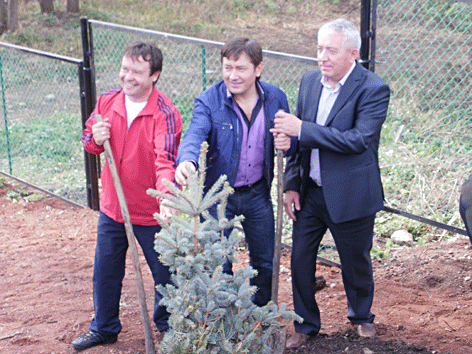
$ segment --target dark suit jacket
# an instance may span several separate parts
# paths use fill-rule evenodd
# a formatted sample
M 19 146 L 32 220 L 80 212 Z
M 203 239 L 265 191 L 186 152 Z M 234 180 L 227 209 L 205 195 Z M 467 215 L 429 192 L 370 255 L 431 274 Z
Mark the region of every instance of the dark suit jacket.
M 318 148 L 320 152 L 320 165 L 324 196 L 330 217 L 334 222 L 339 223 L 357 219 L 374 214 L 383 208 L 383 191 L 378 163 L 378 150 L 381 128 L 387 114 L 390 95 L 390 89 L 378 76 L 356 63 L 356 66 L 342 87 L 324 126 L 316 124 L 316 117 L 321 91 L 321 72 L 317 70 L 305 73 L 300 84 L 296 115 L 303 121 L 297 153 L 288 159 L 285 174 L 285 190 L 299 191 L 302 205 L 307 181 L 309 177 L 311 149 Z

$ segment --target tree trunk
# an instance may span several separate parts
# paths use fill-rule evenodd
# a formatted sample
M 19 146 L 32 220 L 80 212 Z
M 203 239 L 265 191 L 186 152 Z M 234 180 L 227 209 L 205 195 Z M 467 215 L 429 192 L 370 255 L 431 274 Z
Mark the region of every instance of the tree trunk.
M 4 1 L 0 1 L 0 33 L 5 33 L 3 32 L 7 31 L 7 7 L 5 2 Z
M 40 7 L 41 11 L 41 13 L 49 13 L 54 12 L 54 0 L 39 0 Z
M 10 0 L 8 1 L 7 18 L 7 29 L 11 31 L 16 29 L 18 26 L 18 0 Z
M 9 1 L 0 0 L 0 33 L 4 33 L 6 31 L 11 30 L 15 30 L 18 26 L 18 0 L 7 0 Z
M 79 0 L 67 0 L 67 12 L 74 13 L 78 13 L 79 11 Z

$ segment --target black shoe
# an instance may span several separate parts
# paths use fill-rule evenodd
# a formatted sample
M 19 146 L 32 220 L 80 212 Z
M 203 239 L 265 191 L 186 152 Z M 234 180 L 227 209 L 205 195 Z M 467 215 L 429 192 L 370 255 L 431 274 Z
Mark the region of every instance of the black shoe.
M 76 339 L 72 343 L 72 347 L 76 350 L 84 350 L 98 345 L 111 344 L 117 342 L 117 335 L 106 335 L 90 330 L 87 333 Z

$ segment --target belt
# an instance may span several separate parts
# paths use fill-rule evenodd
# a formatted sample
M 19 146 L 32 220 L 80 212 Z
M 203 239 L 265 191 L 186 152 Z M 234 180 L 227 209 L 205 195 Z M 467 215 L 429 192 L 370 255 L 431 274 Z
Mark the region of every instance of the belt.
M 253 188 L 263 182 L 263 178 L 258 181 L 252 184 L 240 186 L 238 187 L 233 187 L 234 191 L 237 192 L 247 192 L 251 190 Z

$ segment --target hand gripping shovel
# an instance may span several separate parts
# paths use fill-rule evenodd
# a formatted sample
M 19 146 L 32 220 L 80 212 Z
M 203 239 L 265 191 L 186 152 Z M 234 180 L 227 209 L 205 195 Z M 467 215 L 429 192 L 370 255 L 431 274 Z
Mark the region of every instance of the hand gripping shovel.
M 144 328 L 146 351 L 147 354 L 155 354 L 156 352 L 154 347 L 153 338 L 151 330 L 150 321 L 146 303 L 143 281 L 138 255 L 135 238 L 123 190 L 111 148 L 109 140 L 106 140 L 103 144 L 108 162 L 111 172 L 115 188 L 118 198 L 124 222 L 127 237 L 133 263 L 139 304 Z M 96 121 L 101 123 L 102 119 L 101 115 L 96 115 Z

